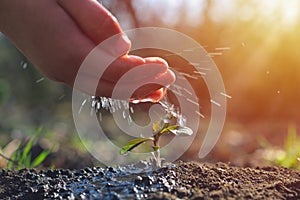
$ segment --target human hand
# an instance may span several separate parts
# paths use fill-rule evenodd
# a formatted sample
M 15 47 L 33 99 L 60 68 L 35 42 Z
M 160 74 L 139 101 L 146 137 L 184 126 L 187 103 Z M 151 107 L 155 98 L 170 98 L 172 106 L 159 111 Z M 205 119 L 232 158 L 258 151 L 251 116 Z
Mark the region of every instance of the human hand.
M 92 0 L 45 0 L 41 1 L 29 0 L 1 0 L 0 5 L 0 29 L 8 38 L 12 40 L 15 44 L 41 72 L 51 79 L 62 82 L 72 87 L 78 70 L 86 56 L 100 43 L 111 36 L 123 32 L 114 17 L 97 2 Z M 115 60 L 109 67 L 99 83 L 102 86 L 97 88 L 96 96 L 111 96 L 115 84 L 121 76 L 131 69 L 142 64 L 155 64 L 160 67 L 157 74 L 153 75 L 153 80 L 160 80 L 166 85 L 171 84 L 175 79 L 174 75 L 168 68 L 167 64 L 164 60 L 157 58 L 143 58 L 126 54 L 130 49 L 130 42 L 124 37 L 120 37 L 118 42 L 106 49 L 107 53 L 122 55 Z M 151 84 L 139 89 L 134 93 L 134 98 L 152 98 L 158 100 L 163 94 L 162 90 L 157 90 L 163 86 Z M 92 82 L 100 78 L 91 76 L 85 79 Z M 77 89 L 87 91 L 79 85 Z

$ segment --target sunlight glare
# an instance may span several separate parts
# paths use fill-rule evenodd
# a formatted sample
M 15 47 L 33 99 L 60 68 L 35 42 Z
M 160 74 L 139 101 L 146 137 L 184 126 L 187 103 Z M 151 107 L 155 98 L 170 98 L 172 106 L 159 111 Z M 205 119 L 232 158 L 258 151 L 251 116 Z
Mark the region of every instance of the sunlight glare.
M 282 6 L 282 20 L 284 24 L 289 25 L 296 25 L 294 24 L 298 21 L 299 7 L 299 1 L 297 0 L 288 0 L 290 1 L 285 1 L 285 2 Z
M 268 22 L 277 23 L 278 25 L 282 25 L 286 27 L 292 27 L 298 22 L 299 16 L 299 8 L 300 4 L 298 0 L 291 0 L 287 1 L 281 0 L 272 0 L 274 1 L 266 0 L 259 0 L 255 3 L 257 3 L 258 9 L 261 15 L 265 17 L 264 19 Z

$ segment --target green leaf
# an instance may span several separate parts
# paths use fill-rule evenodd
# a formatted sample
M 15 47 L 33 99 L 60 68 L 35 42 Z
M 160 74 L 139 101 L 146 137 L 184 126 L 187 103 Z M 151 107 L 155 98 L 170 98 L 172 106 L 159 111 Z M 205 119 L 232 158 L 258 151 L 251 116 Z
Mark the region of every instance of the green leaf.
M 141 144 L 147 141 L 152 141 L 155 139 L 151 138 L 139 138 L 132 140 L 128 142 L 125 146 L 123 146 L 119 153 L 122 155 L 123 155 L 130 151 Z
M 31 158 L 31 154 L 29 154 L 26 158 L 22 164 L 25 166 L 23 167 L 30 168 Z
M 44 151 L 40 153 L 33 161 L 30 167 L 34 168 L 35 167 L 41 164 L 46 158 L 50 153 L 50 151 Z
M 182 126 L 178 126 L 178 128 L 176 129 L 171 129 L 170 132 L 171 132 L 177 136 L 189 136 L 193 134 L 192 128 L 191 130 L 189 127 Z
M 25 162 L 26 158 L 28 155 L 32 147 L 33 143 L 35 139 L 34 136 L 33 139 L 32 137 L 26 145 L 22 153 L 22 155 L 20 159 L 20 162 Z
M 171 132 L 173 130 L 179 129 L 177 128 L 180 126 L 176 125 L 171 125 L 173 126 L 169 126 L 161 130 L 160 133 L 164 133 Z

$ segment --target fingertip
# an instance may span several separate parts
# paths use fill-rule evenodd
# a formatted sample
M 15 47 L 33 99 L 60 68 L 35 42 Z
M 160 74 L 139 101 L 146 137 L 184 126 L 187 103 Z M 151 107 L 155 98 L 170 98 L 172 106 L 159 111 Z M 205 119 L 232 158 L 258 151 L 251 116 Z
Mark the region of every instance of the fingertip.
M 149 57 L 145 58 L 145 60 L 146 64 L 150 63 L 154 63 L 161 64 L 167 67 L 168 67 L 168 65 L 167 61 L 162 58 L 158 57 Z
M 134 67 L 140 65 L 145 64 L 145 59 L 139 56 L 125 54 L 118 58 L 119 62 L 131 66 L 131 67 L 126 66 L 130 69 L 132 67 Z
M 170 84 L 173 84 L 176 80 L 176 76 L 174 72 L 172 70 L 168 69 L 167 72 L 167 74 Z

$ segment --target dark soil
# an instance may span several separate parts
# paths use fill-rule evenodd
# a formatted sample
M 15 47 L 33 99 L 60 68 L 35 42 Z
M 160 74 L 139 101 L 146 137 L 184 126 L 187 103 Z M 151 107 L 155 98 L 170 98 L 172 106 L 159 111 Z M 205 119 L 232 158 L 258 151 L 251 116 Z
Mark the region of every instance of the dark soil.
M 75 170 L 62 169 L 58 170 L 41 170 L 43 171 L 25 169 L 20 171 L 16 171 L 0 170 L 0 199 L 110 199 L 300 199 L 300 171 L 278 167 L 246 168 L 234 167 L 223 163 L 213 164 L 205 164 L 193 162 L 185 163 L 180 161 L 152 171 L 148 162 L 140 162 L 134 165 L 122 167 L 110 167 L 102 168 L 98 167 Z

